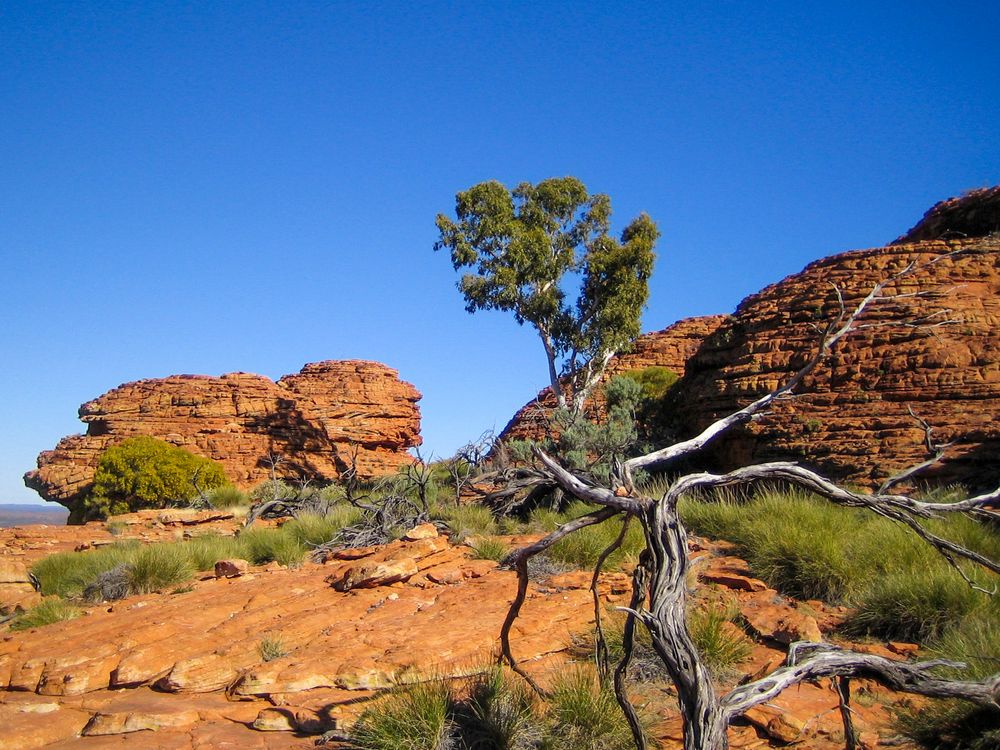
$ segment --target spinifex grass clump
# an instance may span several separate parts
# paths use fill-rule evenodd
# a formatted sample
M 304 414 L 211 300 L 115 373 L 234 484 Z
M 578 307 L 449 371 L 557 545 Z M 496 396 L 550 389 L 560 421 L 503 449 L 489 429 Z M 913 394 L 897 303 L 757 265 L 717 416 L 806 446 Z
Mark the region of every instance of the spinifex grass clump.
M 473 559 L 479 559 L 500 561 L 509 553 L 510 549 L 509 545 L 504 541 L 496 537 L 487 536 L 476 538 L 471 544 L 473 551 Z
M 865 511 L 834 506 L 805 493 L 771 489 L 748 498 L 731 495 L 708 503 L 690 498 L 682 504 L 681 513 L 692 532 L 736 542 L 755 574 L 786 594 L 803 598 L 817 598 L 850 606 L 856 610 L 845 627 L 849 633 L 896 639 L 922 640 L 936 635 L 948 623 L 955 622 L 985 606 L 988 596 L 974 589 L 930 546 L 905 527 Z M 993 529 L 961 516 L 928 522 L 933 531 L 994 559 L 1000 551 L 1000 536 Z M 967 573 L 974 581 L 985 576 L 968 566 Z
M 632 735 L 627 723 L 623 720 L 621 710 L 610 688 L 600 686 L 592 670 L 577 668 L 561 674 L 551 690 L 548 709 L 548 725 L 544 746 L 548 750 L 579 750 L 583 748 L 599 748 L 603 750 L 630 750 L 634 747 Z
M 21 630 L 38 627 L 61 621 L 72 619 L 80 615 L 80 610 L 59 598 L 52 597 L 46 599 L 31 609 L 17 616 L 9 625 L 11 630 Z
M 896 724 L 902 732 L 925 747 L 937 750 L 995 750 L 1000 747 L 1000 713 L 989 708 L 978 707 L 963 701 L 952 700 L 931 702 L 901 711 Z M 947 629 L 930 647 L 928 656 L 942 658 L 965 663 L 967 668 L 960 670 L 942 670 L 942 674 L 958 679 L 984 679 L 997 673 L 1000 667 L 1000 606 L 995 603 L 988 609 L 980 611 Z
M 621 521 L 617 519 L 603 524 L 586 528 L 559 541 L 546 552 L 547 556 L 558 562 L 582 569 L 593 568 L 602 554 L 617 538 L 621 530 Z M 631 524 L 621 546 L 605 560 L 604 570 L 612 570 L 628 558 L 637 556 L 646 545 L 638 524 Z M 564 515 L 568 518 L 579 517 L 595 509 L 583 503 L 576 502 L 569 505 Z
M 359 717 L 351 732 L 351 744 L 364 750 L 433 750 L 449 747 L 448 741 L 455 733 L 455 725 L 452 717 L 455 701 L 450 684 L 444 681 L 436 680 L 394 690 L 379 699 Z

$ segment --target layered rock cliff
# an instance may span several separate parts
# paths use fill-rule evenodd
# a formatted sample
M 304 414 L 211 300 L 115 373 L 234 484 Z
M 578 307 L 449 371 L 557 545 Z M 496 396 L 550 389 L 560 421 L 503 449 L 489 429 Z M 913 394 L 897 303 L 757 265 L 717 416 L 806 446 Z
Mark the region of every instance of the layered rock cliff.
M 995 459 L 1000 442 L 1000 238 L 986 237 L 944 241 L 925 241 L 850 252 L 826 258 L 746 299 L 688 362 L 685 378 L 673 390 L 668 408 L 679 433 L 693 434 L 716 418 L 741 407 L 786 381 L 816 348 L 820 327 L 838 313 L 837 288 L 850 309 L 878 283 L 914 263 L 918 269 L 885 288 L 890 298 L 874 303 L 860 322 L 860 329 L 839 344 L 832 357 L 798 388 L 797 396 L 776 404 L 768 414 L 721 439 L 711 452 L 719 468 L 728 469 L 749 462 L 790 459 L 821 469 L 839 479 L 870 486 L 930 457 L 925 424 L 931 428 L 932 443 L 952 443 L 942 463 L 923 476 L 977 486 L 995 482 L 1000 476 Z
M 272 456 L 282 459 L 276 467 L 277 476 L 333 480 L 350 464 L 355 450 L 358 473 L 365 478 L 390 473 L 409 460 L 407 448 L 420 444 L 419 392 L 392 369 L 376 362 L 351 360 L 310 363 L 297 374 L 284 376 L 276 382 L 260 375 L 232 373 L 218 377 L 183 375 L 127 383 L 80 407 L 80 419 L 87 424 L 87 434 L 64 437 L 53 450 L 39 454 L 37 469 L 26 474 L 24 483 L 47 499 L 72 508 L 91 484 L 100 454 L 110 446 L 135 435 L 150 435 L 221 463 L 229 479 L 238 486 L 246 488 L 269 478 Z

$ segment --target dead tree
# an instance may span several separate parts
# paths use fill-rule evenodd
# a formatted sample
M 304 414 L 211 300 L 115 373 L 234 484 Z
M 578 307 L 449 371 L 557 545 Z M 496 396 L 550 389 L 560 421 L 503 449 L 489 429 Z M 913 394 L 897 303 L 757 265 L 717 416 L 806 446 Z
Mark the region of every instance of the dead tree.
M 678 512 L 678 501 L 689 493 L 763 482 L 797 486 L 838 505 L 864 509 L 905 526 L 937 550 L 973 585 L 958 563 L 965 560 L 1000 575 L 1000 563 L 930 532 L 920 521 L 942 514 L 963 513 L 999 518 L 1000 489 L 955 503 L 923 502 L 907 495 L 889 493 L 895 481 L 872 494 L 846 489 L 807 469 L 785 462 L 750 465 L 725 474 L 688 473 L 673 480 L 661 498 L 646 497 L 631 479 L 637 470 L 664 469 L 683 459 L 690 459 L 721 434 L 762 414 L 778 399 L 791 395 L 799 384 L 822 363 L 834 346 L 851 332 L 875 325 L 860 318 L 873 303 L 907 296 L 886 293 L 886 286 L 915 270 L 912 265 L 890 279 L 875 286 L 852 310 L 847 310 L 839 291 L 840 315 L 821 333 L 815 354 L 786 383 L 743 408 L 717 420 L 694 437 L 624 461 L 617 468 L 610 486 L 603 486 L 568 469 L 539 448 L 535 450 L 536 463 L 522 480 L 536 487 L 548 485 L 599 507 L 592 512 L 569 522 L 536 543 L 511 553 L 503 563 L 518 573 L 518 589 L 501 632 L 501 659 L 530 681 L 511 652 L 510 632 L 527 595 L 528 560 L 579 529 L 622 516 L 639 521 L 647 544 L 634 573 L 631 603 L 627 609 L 624 656 L 614 673 L 615 692 L 640 750 L 646 747 L 639 721 L 628 697 L 625 680 L 636 625 L 645 626 L 674 686 L 683 722 L 685 750 L 723 750 L 728 747 L 727 727 L 750 709 L 772 699 L 791 686 L 820 678 L 835 678 L 841 687 L 842 715 L 847 718 L 845 680 L 856 677 L 874 680 L 894 690 L 939 698 L 958 698 L 1000 709 L 1000 674 L 980 682 L 941 679 L 932 672 L 938 666 L 963 666 L 943 661 L 904 663 L 844 650 L 825 643 L 793 643 L 784 666 L 718 697 L 709 669 L 693 642 L 687 626 L 688 593 L 686 579 L 690 567 L 686 530 Z M 854 736 L 845 717 L 845 736 Z M 940 316 L 927 322 L 928 326 L 940 325 Z M 602 641 L 598 619 L 598 645 Z

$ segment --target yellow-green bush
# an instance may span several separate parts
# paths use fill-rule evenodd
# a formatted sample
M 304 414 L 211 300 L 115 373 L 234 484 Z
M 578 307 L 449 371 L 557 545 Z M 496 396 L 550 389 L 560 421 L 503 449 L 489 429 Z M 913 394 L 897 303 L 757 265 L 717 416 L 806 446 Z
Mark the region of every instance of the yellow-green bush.
M 109 448 L 100 457 L 92 486 L 83 501 L 83 517 L 88 518 L 99 518 L 146 508 L 160 508 L 192 499 L 198 495 L 198 489 L 207 490 L 224 486 L 228 483 L 221 466 L 217 463 L 149 436 L 136 436 Z

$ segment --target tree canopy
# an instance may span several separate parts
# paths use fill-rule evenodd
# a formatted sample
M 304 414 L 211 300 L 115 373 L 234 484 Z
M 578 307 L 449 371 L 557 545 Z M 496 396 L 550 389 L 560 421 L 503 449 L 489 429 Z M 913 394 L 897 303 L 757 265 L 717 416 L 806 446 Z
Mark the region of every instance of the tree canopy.
M 653 268 L 659 228 L 643 213 L 625 227 L 618 240 L 610 235 L 611 204 L 607 194 L 589 194 L 582 182 L 572 176 L 520 184 L 511 192 L 497 180 L 480 183 L 456 195 L 456 221 L 440 213 L 436 221 L 440 234 L 434 250 L 449 249 L 455 270 L 469 269 L 458 283 L 469 312 L 492 309 L 512 312 L 519 324 L 529 323 L 535 328 L 545 349 L 551 386 L 561 406 L 578 413 L 610 360 L 640 334 L 641 315 L 648 297 L 648 284 Z

